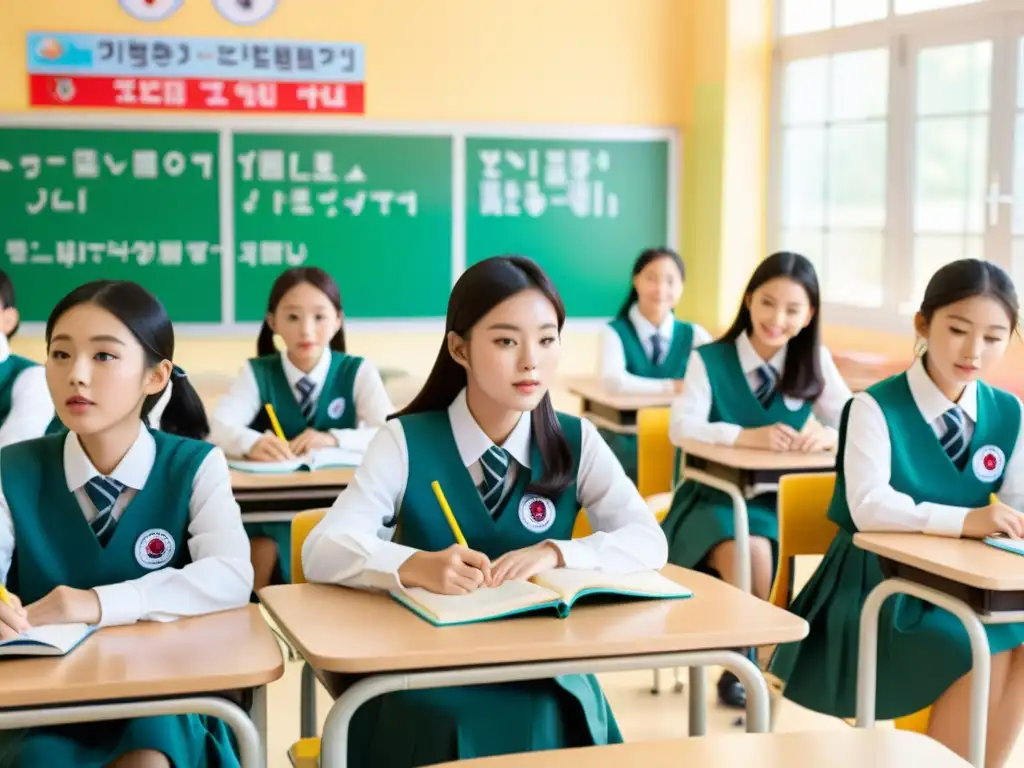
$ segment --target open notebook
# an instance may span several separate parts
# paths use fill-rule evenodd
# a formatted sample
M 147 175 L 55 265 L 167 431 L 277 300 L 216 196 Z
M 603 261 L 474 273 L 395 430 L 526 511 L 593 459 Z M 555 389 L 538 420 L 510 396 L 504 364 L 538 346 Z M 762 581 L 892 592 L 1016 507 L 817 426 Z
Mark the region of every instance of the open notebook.
M 364 452 L 339 448 L 324 448 L 292 460 L 273 462 L 265 462 L 229 459 L 228 463 L 230 468 L 244 472 L 274 474 L 284 474 L 300 471 L 310 471 L 333 468 L 358 466 L 361 462 Z
M 984 539 L 985 543 L 998 548 L 1024 556 L 1024 540 L 1016 539 L 1012 539 L 1004 537 L 988 537 Z
M 84 624 L 64 624 L 60 625 L 46 625 L 34 627 L 15 638 L 0 642 L 0 657 L 9 656 L 64 656 L 76 647 L 94 631 L 95 627 Z
M 611 574 L 599 571 L 566 569 L 562 568 L 540 574 L 529 581 L 509 581 L 496 588 L 482 588 L 464 595 L 439 595 L 420 588 L 410 588 L 389 593 L 394 599 L 436 626 L 446 626 L 487 621 L 529 612 L 551 610 L 560 618 L 567 617 L 575 601 L 587 595 L 612 595 L 633 598 L 660 599 L 687 598 L 693 595 L 691 591 L 654 571 L 646 571 L 627 574 Z

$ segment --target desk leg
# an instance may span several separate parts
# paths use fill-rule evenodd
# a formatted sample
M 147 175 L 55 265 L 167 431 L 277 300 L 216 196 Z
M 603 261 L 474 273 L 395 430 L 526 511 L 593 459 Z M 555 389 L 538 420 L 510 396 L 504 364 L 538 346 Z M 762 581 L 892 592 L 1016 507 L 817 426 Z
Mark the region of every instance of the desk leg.
M 689 479 L 725 493 L 729 496 L 733 504 L 734 514 L 736 571 L 739 583 L 735 585 L 748 594 L 752 591 L 749 533 L 749 521 L 746 500 L 741 490 L 736 485 L 706 471 L 689 467 L 683 467 L 684 479 Z
M 300 738 L 307 738 L 315 737 L 317 733 L 316 690 L 317 682 L 314 671 L 310 665 L 304 662 L 301 677 L 300 722 Z
M 0 710 L 0 730 L 11 730 L 89 722 L 97 722 L 169 715 L 195 714 L 211 716 L 224 721 L 233 732 L 238 742 L 242 768 L 266 768 L 266 754 L 261 745 L 260 735 L 254 722 L 242 708 L 227 699 L 216 697 L 192 697 L 107 703 L 93 703 L 36 709 Z
M 405 673 L 384 674 L 363 678 L 345 690 L 332 706 L 324 726 L 321 744 L 321 768 L 347 768 L 348 735 L 351 718 L 362 704 L 378 696 L 394 691 L 511 682 L 550 678 L 560 675 L 681 667 L 721 666 L 735 673 L 747 691 L 747 732 L 766 733 L 769 729 L 769 694 L 766 682 L 759 668 L 743 655 L 730 651 L 720 650 L 565 661 L 558 661 Z
M 982 621 L 967 604 L 945 593 L 904 579 L 894 578 L 883 581 L 870 592 L 862 608 L 859 640 L 856 709 L 858 727 L 873 727 L 875 723 L 876 697 L 878 624 L 881 608 L 886 599 L 897 594 L 910 595 L 949 611 L 961 621 L 968 633 L 972 655 L 972 683 L 971 690 L 969 759 L 976 768 L 984 768 L 985 760 L 991 667 L 990 648 Z
M 688 668 L 689 684 L 689 730 L 688 735 L 692 737 L 705 735 L 707 731 L 707 681 L 705 667 L 691 666 Z
M 251 705 L 250 717 L 258 733 L 261 747 L 261 751 L 263 755 L 268 755 L 268 736 L 267 691 L 266 686 L 261 686 L 253 689 L 252 707 Z

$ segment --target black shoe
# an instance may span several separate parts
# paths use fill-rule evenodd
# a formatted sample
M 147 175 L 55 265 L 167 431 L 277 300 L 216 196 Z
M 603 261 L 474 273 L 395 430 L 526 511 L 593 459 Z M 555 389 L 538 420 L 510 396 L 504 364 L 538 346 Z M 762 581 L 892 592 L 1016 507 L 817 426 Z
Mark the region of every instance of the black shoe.
M 719 702 L 724 706 L 731 708 L 745 709 L 747 701 L 745 689 L 738 679 L 732 672 L 724 671 L 718 681 L 717 688 Z

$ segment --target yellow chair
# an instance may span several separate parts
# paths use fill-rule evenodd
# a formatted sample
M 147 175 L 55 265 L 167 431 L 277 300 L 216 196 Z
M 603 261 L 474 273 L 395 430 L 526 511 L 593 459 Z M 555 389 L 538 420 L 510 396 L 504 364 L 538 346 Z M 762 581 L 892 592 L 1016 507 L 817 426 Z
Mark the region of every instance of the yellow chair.
M 834 491 L 835 473 L 797 474 L 784 475 L 780 480 L 778 496 L 779 539 L 779 559 L 770 601 L 780 608 L 787 609 L 791 601 L 790 586 L 792 578 L 793 558 L 797 556 L 824 555 L 838 530 L 836 525 L 827 518 L 827 511 Z M 897 729 L 926 734 L 930 715 L 930 707 L 894 720 Z

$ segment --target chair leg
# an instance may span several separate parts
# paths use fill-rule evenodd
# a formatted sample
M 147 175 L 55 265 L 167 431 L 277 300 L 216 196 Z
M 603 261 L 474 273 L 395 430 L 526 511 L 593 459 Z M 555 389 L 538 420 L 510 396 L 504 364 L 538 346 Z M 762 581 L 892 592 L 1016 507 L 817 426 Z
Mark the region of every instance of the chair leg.
M 681 679 L 680 672 L 679 668 L 673 668 L 674 684 L 673 690 L 675 694 L 679 694 L 683 693 L 684 689 L 684 684 Z
M 652 687 L 650 691 L 651 695 L 656 695 L 660 694 L 660 669 L 654 669 L 653 674 Z

